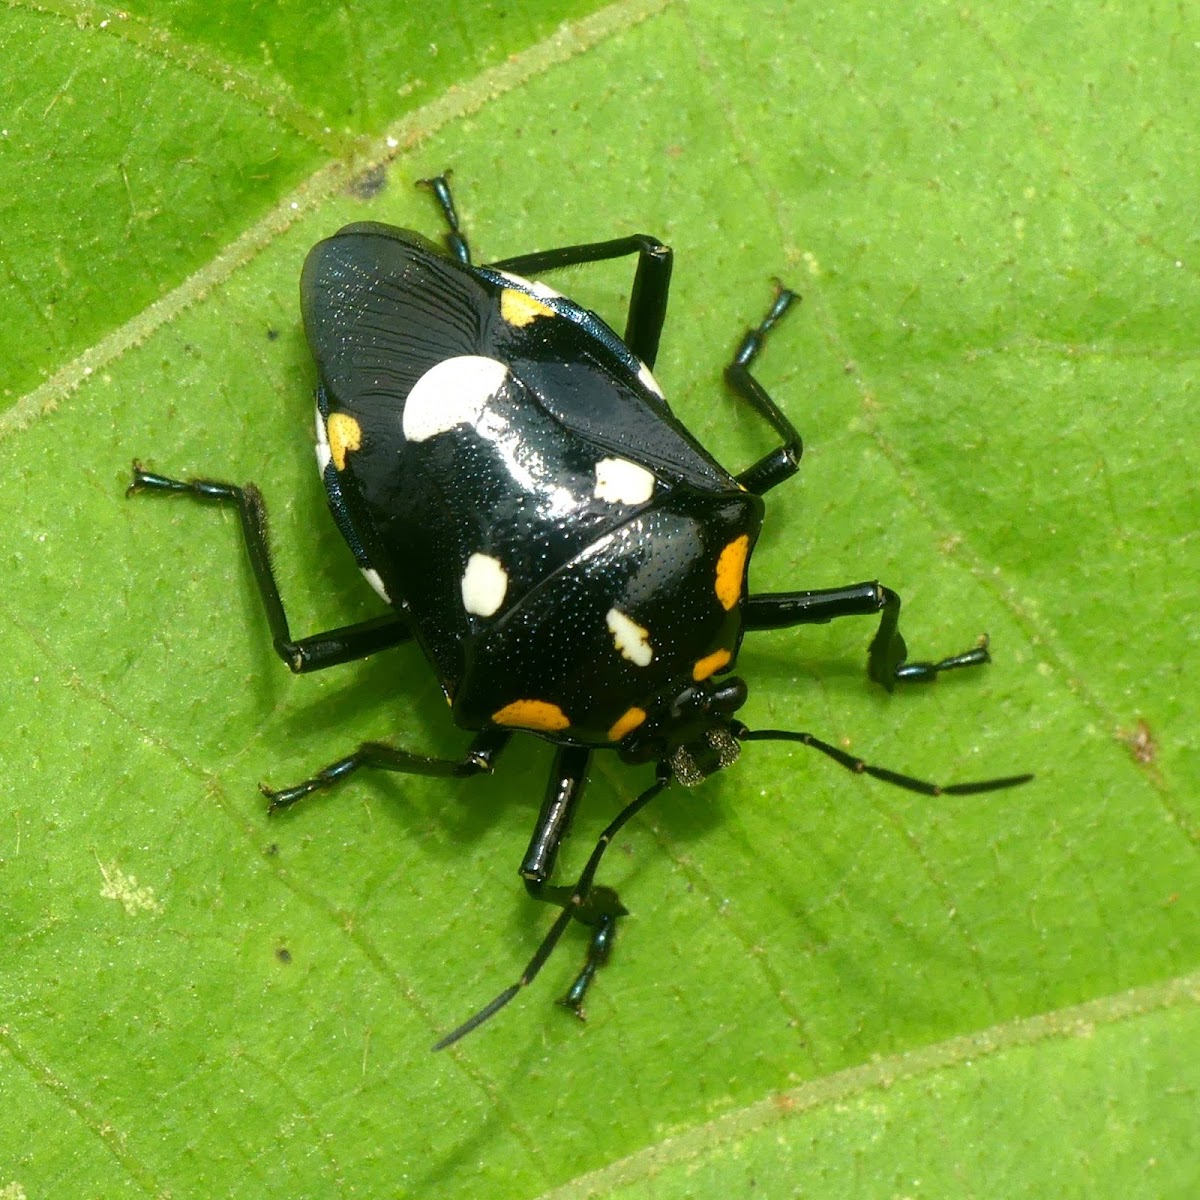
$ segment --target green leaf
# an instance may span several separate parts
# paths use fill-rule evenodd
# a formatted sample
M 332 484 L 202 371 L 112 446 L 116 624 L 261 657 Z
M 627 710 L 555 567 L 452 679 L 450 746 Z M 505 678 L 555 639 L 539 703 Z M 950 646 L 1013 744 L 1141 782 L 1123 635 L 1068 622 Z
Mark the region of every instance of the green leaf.
M 0 933 L 8 950 L 0 982 L 0 1195 L 307 1196 L 1185 1196 L 1195 1194 L 1200 1006 L 1197 705 L 1197 407 L 1196 14 L 1189 8 L 910 5 L 903 9 L 631 0 L 586 15 L 587 4 L 267 8 L 14 6 L 1 16 L 0 193 L 3 216 L 5 687 L 0 705 Z M 805 434 L 801 477 L 772 494 L 750 584 L 768 592 L 881 578 L 905 597 L 903 628 L 915 657 L 955 652 L 990 634 L 994 664 L 889 696 L 865 680 L 866 621 L 750 636 L 739 660 L 751 726 L 807 729 L 871 761 L 944 782 L 1035 770 L 1030 786 L 983 796 L 925 799 L 847 774 L 799 745 L 748 744 L 738 765 L 692 792 L 672 787 L 617 840 L 600 873 L 632 910 L 580 1026 L 550 1004 L 576 971 L 585 940 L 573 930 L 534 985 L 490 1024 L 439 1056 L 428 1045 L 516 977 L 551 919 L 514 876 L 545 785 L 550 748 L 524 738 L 485 781 L 361 777 L 268 823 L 257 783 L 292 783 L 369 737 L 446 755 L 465 745 L 415 647 L 317 676 L 292 678 L 273 656 L 233 514 L 170 498 L 122 498 L 133 457 L 171 474 L 257 481 L 269 501 L 282 588 L 296 632 L 312 633 L 378 612 L 326 513 L 308 442 L 312 370 L 299 328 L 296 279 L 307 247 L 348 220 L 377 219 L 438 233 L 437 212 L 411 182 L 448 166 L 479 259 L 645 230 L 676 247 L 676 280 L 657 373 L 680 416 L 732 468 L 769 449 L 770 432 L 721 388 L 722 366 L 781 276 L 805 296 L 763 352 L 759 376 Z M 601 755 L 562 872 L 578 869 L 598 831 L 648 777 Z M 620 323 L 629 264 L 568 274 L 568 290 Z

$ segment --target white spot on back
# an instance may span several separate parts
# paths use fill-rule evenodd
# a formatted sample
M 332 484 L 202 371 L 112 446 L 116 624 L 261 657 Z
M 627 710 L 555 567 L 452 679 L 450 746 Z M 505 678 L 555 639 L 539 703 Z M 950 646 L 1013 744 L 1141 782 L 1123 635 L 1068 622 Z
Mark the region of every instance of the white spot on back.
M 527 291 L 534 296 L 544 300 L 550 298 L 561 298 L 562 294 L 543 282 L 530 280 L 505 271 L 499 271 L 498 274 L 521 290 Z
M 320 473 L 323 479 L 326 468 L 331 460 L 331 452 L 329 447 L 325 422 L 319 408 L 315 407 L 316 456 Z
M 502 605 L 508 587 L 508 576 L 502 564 L 494 557 L 476 552 L 469 557 L 461 582 L 461 589 L 464 609 L 469 613 L 488 618 L 495 614 Z
M 649 368 L 645 363 L 640 363 L 638 373 L 638 378 L 644 387 L 660 399 L 664 399 L 664 394 Z
M 598 461 L 595 466 L 594 498 L 617 504 L 635 505 L 647 502 L 654 493 L 655 481 L 653 474 L 642 466 L 621 458 L 606 458 Z
M 380 576 L 376 570 L 368 567 L 360 568 L 364 578 L 377 594 L 387 603 L 392 603 Z
M 638 666 L 647 667 L 653 659 L 653 649 L 649 641 L 649 632 L 615 607 L 610 609 L 606 615 L 606 625 L 612 635 L 614 646 L 621 655 Z
M 508 375 L 508 369 L 502 362 L 483 356 L 468 355 L 449 358 L 437 364 L 419 378 L 408 395 L 402 418 L 402 429 L 406 440 L 419 442 L 463 424 L 473 427 L 478 424 L 487 403 L 503 387 Z

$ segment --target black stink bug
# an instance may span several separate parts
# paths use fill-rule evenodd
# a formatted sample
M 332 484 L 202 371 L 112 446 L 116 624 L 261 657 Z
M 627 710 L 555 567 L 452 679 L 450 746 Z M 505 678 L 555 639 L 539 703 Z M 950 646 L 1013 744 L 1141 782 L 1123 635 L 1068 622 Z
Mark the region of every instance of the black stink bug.
M 795 473 L 802 452 L 800 435 L 750 372 L 766 337 L 797 297 L 781 285 L 765 318 L 745 335 L 724 374 L 729 385 L 779 436 L 780 445 L 740 474 L 728 474 L 673 416 L 652 374 L 666 309 L 673 253 L 648 235 L 569 246 L 473 267 L 444 176 L 427 181 L 449 227 L 446 252 L 418 233 L 373 223 L 351 224 L 313 247 L 303 268 L 301 294 L 305 330 L 317 367 L 317 457 L 332 514 L 365 576 L 392 611 L 370 621 L 293 640 L 271 566 L 264 502 L 255 485 L 173 480 L 135 467 L 130 491 L 175 491 L 236 506 L 277 653 L 294 672 L 318 671 L 415 639 L 437 675 L 456 724 L 476 736 L 459 760 L 431 758 L 370 742 L 294 786 L 265 792 L 275 812 L 364 768 L 458 778 L 491 771 L 515 731 L 535 734 L 556 746 L 552 774 L 520 873 L 530 894 L 562 909 L 517 982 L 435 1045 L 445 1048 L 492 1016 L 533 979 L 573 918 L 592 930 L 586 961 L 562 1002 L 579 1013 L 591 979 L 610 953 L 616 920 L 626 912 L 613 889 L 593 883 L 603 853 L 618 831 L 673 780 L 690 787 L 733 762 L 746 741 L 789 740 L 810 746 L 847 768 L 926 795 L 980 793 L 1025 782 L 1027 775 L 940 787 L 865 763 L 804 731 L 750 730 L 734 716 L 747 700 L 747 686 L 732 671 L 744 633 L 878 613 L 881 622 L 868 652 L 868 675 L 884 688 L 988 661 L 986 643 L 937 662 L 910 662 L 898 625 L 900 598 L 875 581 L 816 591 L 747 594 L 747 566 L 764 517 L 763 494 Z M 628 764 L 653 763 L 656 780 L 608 824 L 574 885 L 551 885 L 553 865 L 597 751 L 613 751 Z M 594 314 L 527 276 L 634 254 L 638 258 L 623 339 Z

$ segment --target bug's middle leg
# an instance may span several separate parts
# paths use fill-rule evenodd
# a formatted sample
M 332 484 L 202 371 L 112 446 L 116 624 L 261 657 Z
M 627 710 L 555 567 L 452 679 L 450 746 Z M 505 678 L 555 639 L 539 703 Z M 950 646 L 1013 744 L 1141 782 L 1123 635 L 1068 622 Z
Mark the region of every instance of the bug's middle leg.
M 464 755 L 458 759 L 445 759 L 418 755 L 383 743 L 369 742 L 361 744 L 353 753 L 322 768 L 311 777 L 295 785 L 280 789 L 272 789 L 260 783 L 260 789 L 270 802 L 269 811 L 273 814 L 291 806 L 314 792 L 331 788 L 362 768 L 373 768 L 408 774 L 440 777 L 463 778 L 493 771 L 496 759 L 511 739 L 511 732 L 492 728 L 477 735 Z
M 763 320 L 745 334 L 732 360 L 725 370 L 726 381 L 734 392 L 746 401 L 783 439 L 782 444 L 737 476 L 737 482 L 749 492 L 761 494 L 794 475 L 798 469 L 803 447 L 801 436 L 794 426 L 750 371 L 770 331 L 799 298 L 797 294 L 778 283 L 776 297 Z
M 585 783 L 590 751 L 583 747 L 564 746 L 558 750 L 536 826 L 520 868 L 527 891 L 534 898 L 570 908 L 573 917 L 589 927 L 592 931 L 584 966 L 560 1002 L 581 1017 L 585 995 L 596 972 L 609 957 L 619 917 L 628 914 L 614 890 L 602 885 L 591 885 L 580 902 L 574 898 L 576 887 L 549 884 L 559 848 L 568 831 Z

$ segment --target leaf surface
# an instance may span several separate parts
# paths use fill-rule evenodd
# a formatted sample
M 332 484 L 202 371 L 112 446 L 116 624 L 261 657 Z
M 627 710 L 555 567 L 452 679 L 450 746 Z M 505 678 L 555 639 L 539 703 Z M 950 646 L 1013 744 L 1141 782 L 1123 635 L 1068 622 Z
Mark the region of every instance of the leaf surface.
M 1194 1195 L 1200 941 L 1195 683 L 1200 663 L 1195 330 L 1200 324 L 1194 191 L 1197 16 L 1187 8 L 1061 10 L 1026 0 L 994 12 L 925 1 L 904 9 L 640 0 L 611 6 L 355 5 L 209 15 L 208 6 L 146 4 L 122 13 L 66 4 L 13 5 L 0 19 L 0 149 L 4 378 L 0 435 L 7 685 L 0 697 L 0 931 L 9 949 L 0 983 L 0 1185 L 26 1195 L 376 1197 Z M 680 416 L 735 470 L 770 448 L 770 433 L 721 389 L 721 368 L 781 276 L 805 297 L 767 344 L 758 375 L 805 435 L 801 477 L 772 494 L 750 584 L 763 592 L 882 579 L 905 596 L 904 631 L 916 657 L 955 652 L 990 634 L 993 665 L 889 696 L 865 681 L 866 621 L 748 637 L 740 659 L 751 726 L 806 729 L 874 762 L 944 782 L 1035 770 L 1025 789 L 932 801 L 854 777 L 796 745 L 750 744 L 737 765 L 693 792 L 671 788 L 616 842 L 601 872 L 632 911 L 580 1025 L 552 1007 L 584 948 L 573 932 L 526 995 L 451 1052 L 431 1056 L 428 1045 L 516 976 L 550 920 L 514 876 L 545 785 L 550 748 L 525 738 L 485 781 L 363 777 L 268 823 L 257 782 L 291 783 L 371 737 L 450 756 L 466 744 L 413 646 L 320 675 L 293 679 L 273 655 L 233 515 L 182 500 L 122 497 L 133 457 L 165 473 L 258 482 L 268 501 L 281 586 L 296 633 L 335 627 L 379 611 L 327 516 L 310 449 L 312 370 L 299 326 L 296 284 L 306 248 L 348 220 L 382 220 L 438 234 L 437 213 L 411 182 L 448 167 L 479 260 L 637 231 L 660 235 L 679 256 L 657 375 Z M 562 869 L 570 874 L 602 827 L 649 779 L 602 755 Z M 553 279 L 621 326 L 629 263 Z

